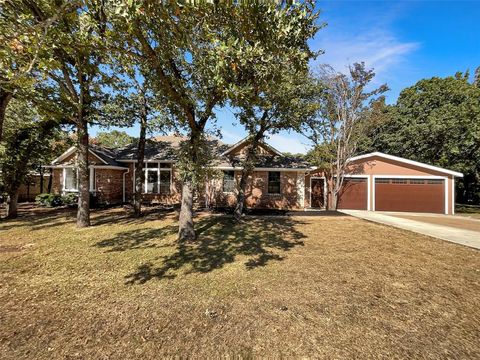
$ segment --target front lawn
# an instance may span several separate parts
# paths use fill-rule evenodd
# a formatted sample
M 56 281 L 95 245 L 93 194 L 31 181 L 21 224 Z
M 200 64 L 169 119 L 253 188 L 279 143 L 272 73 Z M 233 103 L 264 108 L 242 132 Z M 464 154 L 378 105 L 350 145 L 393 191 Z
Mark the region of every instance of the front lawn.
M 469 217 L 476 219 L 480 219 L 480 205 L 460 205 L 460 204 L 456 206 L 456 214 L 459 215 Z
M 478 358 L 480 354 L 480 256 L 477 250 L 345 216 L 277 217 L 250 217 L 240 226 L 235 226 L 228 217 L 204 215 L 196 220 L 200 235 L 197 244 L 180 244 L 176 242 L 176 221 L 173 214 L 155 212 L 139 220 L 130 217 L 120 208 L 94 212 L 91 229 L 75 230 L 73 212 L 51 210 L 28 214 L 17 220 L 0 222 L 0 358 L 5 359 L 156 359 L 167 356 L 208 358 L 222 356 L 237 357 L 394 358 Z

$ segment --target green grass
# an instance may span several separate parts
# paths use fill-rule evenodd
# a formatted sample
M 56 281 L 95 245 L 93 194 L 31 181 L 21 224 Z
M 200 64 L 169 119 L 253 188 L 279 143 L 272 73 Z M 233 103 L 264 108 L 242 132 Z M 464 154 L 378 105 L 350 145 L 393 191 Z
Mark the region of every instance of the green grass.
M 479 252 L 472 249 L 345 216 L 293 217 L 249 217 L 242 225 L 235 225 L 229 217 L 200 216 L 196 221 L 200 239 L 194 244 L 179 244 L 176 240 L 176 220 L 174 214 L 153 212 L 142 219 L 133 219 L 122 208 L 94 212 L 92 219 L 93 227 L 80 230 L 74 229 L 74 213 L 53 210 L 27 213 L 17 220 L 0 222 L 0 352 L 2 359 L 62 359 L 66 358 L 107 359 L 154 359 L 166 356 L 197 357 L 239 356 L 347 358 L 358 357 L 415 358 L 424 357 L 476 358 L 479 354 Z
M 457 216 L 458 215 L 465 216 L 467 217 L 476 218 L 480 219 L 480 205 L 457 205 L 455 211 Z

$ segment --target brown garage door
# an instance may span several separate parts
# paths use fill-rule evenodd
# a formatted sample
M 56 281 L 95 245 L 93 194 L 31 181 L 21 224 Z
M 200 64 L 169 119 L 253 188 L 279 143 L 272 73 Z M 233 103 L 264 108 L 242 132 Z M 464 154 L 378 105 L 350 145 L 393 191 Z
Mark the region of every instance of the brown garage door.
M 361 178 L 351 178 L 349 179 L 344 179 L 343 185 L 341 190 L 339 194 L 338 203 L 338 209 L 346 209 L 367 210 L 367 179 Z
M 438 179 L 389 179 L 383 178 L 375 180 L 375 210 L 382 211 L 428 212 L 431 213 L 444 213 L 445 199 L 444 188 L 444 180 Z

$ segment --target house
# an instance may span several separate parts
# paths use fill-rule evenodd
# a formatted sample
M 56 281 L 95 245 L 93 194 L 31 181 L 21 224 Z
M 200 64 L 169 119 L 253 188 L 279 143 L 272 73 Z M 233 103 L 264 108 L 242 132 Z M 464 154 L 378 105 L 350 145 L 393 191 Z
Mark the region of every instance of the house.
M 351 158 L 348 171 L 339 197 L 339 208 L 378 211 L 408 211 L 453 214 L 455 199 L 455 178 L 464 176 L 457 172 L 381 153 L 376 152 Z M 254 170 L 247 180 L 246 207 L 302 210 L 313 208 L 324 208 L 327 200 L 325 176 L 303 159 L 290 156 L 286 156 L 266 143 L 262 143 Z M 117 204 L 131 201 L 133 195 L 136 157 L 136 145 L 131 145 L 120 149 L 108 149 L 95 146 L 90 146 L 90 190 L 101 204 Z M 145 183 L 143 187 L 145 202 L 170 205 L 180 203 L 181 183 L 177 166 L 182 138 L 174 136 L 161 136 L 147 141 L 145 152 Z M 213 168 L 216 173 L 207 180 L 197 198 L 207 207 L 232 207 L 236 201 L 236 186 L 240 176 L 242 162 L 249 144 L 245 139 L 233 145 L 227 145 L 216 139 L 209 139 L 214 156 Z M 76 148 L 70 148 L 50 165 L 53 170 L 53 191 L 58 193 L 75 192 L 78 188 L 77 172 L 75 168 Z

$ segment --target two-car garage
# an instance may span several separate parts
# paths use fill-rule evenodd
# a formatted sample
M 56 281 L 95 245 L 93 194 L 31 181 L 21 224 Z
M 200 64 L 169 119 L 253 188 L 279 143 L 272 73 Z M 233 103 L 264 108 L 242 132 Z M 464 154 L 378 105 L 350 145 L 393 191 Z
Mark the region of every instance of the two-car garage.
M 455 178 L 464 176 L 460 173 L 407 159 L 376 152 L 355 157 L 350 159 L 349 171 L 344 179 L 343 186 L 338 195 L 338 209 L 403 212 L 417 212 L 447 214 L 453 214 L 455 205 Z M 311 201 L 312 207 L 315 207 L 315 202 Z M 317 173 L 317 179 L 321 175 Z

